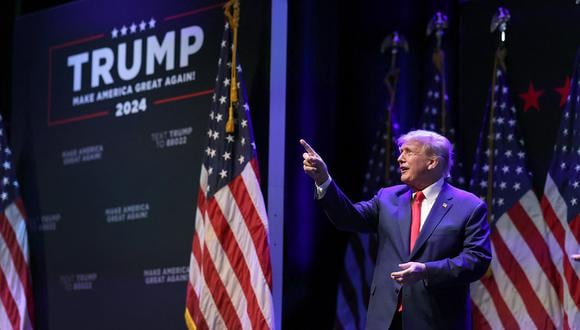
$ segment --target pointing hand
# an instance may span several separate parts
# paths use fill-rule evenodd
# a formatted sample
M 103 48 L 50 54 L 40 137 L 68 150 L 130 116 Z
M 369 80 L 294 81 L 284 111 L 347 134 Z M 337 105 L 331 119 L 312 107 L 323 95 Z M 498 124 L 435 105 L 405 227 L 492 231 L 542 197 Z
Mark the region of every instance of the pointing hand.
M 303 155 L 304 160 L 303 165 L 304 172 L 308 175 L 315 181 L 317 185 L 323 184 L 329 177 L 328 169 L 324 161 L 305 140 L 301 139 L 300 142 L 306 151 Z

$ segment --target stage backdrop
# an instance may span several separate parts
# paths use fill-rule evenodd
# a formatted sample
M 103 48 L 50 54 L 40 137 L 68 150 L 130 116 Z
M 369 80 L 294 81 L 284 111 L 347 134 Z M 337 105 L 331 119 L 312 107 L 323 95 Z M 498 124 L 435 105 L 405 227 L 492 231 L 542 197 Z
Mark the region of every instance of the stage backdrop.
M 16 21 L 14 42 L 12 137 L 23 195 L 30 220 L 31 263 L 38 326 L 42 329 L 184 329 L 183 315 L 200 163 L 224 23 L 222 1 L 134 0 L 108 1 L 81 1 L 20 18 Z M 258 24 L 248 17 L 245 26 Z M 246 74 L 248 84 L 252 85 L 252 74 Z

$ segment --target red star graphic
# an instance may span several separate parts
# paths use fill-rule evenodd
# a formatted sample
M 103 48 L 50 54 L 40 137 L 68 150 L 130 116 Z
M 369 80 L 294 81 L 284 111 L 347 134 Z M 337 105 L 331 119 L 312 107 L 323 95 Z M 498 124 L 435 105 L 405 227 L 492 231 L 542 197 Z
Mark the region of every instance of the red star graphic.
M 519 95 L 524 101 L 525 102 L 524 107 L 524 112 L 526 112 L 531 108 L 535 108 L 538 112 L 539 110 L 539 105 L 538 101 L 539 97 L 543 94 L 543 90 L 538 90 L 536 91 L 534 87 L 532 82 L 530 82 L 528 90 L 526 93 L 520 93 Z
M 570 78 L 571 77 L 567 76 L 566 79 L 564 86 L 556 88 L 554 88 L 560 95 L 560 106 L 563 106 L 566 102 L 567 98 L 569 94 L 570 88 Z

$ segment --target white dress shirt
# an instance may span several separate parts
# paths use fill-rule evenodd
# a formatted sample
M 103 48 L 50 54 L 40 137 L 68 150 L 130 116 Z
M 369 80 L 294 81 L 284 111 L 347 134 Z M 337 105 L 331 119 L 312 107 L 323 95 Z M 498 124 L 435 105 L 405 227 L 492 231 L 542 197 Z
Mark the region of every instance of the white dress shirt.
M 444 183 L 444 178 L 442 177 L 437 181 L 429 186 L 423 189 L 422 191 L 425 197 L 426 198 L 422 201 L 421 208 L 421 222 L 420 227 L 421 229 L 426 220 L 441 190 Z M 413 199 L 416 193 L 417 192 L 413 193 Z

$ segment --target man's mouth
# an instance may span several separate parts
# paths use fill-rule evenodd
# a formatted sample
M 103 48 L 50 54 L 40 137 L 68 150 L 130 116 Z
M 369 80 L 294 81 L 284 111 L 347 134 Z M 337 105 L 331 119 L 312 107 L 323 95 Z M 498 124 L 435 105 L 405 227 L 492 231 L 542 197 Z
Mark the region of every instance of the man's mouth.
M 406 167 L 402 166 L 401 168 L 400 166 L 400 170 L 401 174 L 406 173 L 404 172 L 408 171 L 408 167 Z

